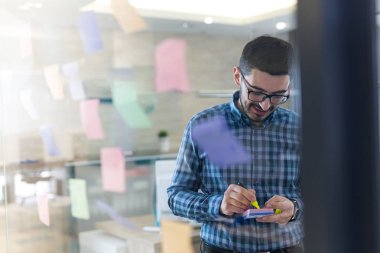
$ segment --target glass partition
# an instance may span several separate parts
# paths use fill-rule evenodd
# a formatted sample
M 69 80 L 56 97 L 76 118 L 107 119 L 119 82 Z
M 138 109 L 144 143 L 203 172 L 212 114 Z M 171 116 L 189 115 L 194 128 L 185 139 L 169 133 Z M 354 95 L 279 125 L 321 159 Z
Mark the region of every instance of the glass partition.
M 2 49 L 0 53 L 1 116 L 0 155 L 1 159 L 0 182 L 0 253 L 37 252 L 75 253 L 80 252 L 161 252 L 160 233 L 141 230 L 156 230 L 158 223 L 156 216 L 156 183 L 155 161 L 176 159 L 184 130 L 191 117 L 203 109 L 230 101 L 234 91 L 238 90 L 233 80 L 233 67 L 237 66 L 243 46 L 251 39 L 262 34 L 270 34 L 289 41 L 295 28 L 295 0 L 280 6 L 272 3 L 253 16 L 247 10 L 260 5 L 236 9 L 234 1 L 227 1 L 222 13 L 217 13 L 213 1 L 201 6 L 198 2 L 183 4 L 184 9 L 167 0 L 157 6 L 158 1 L 129 1 L 125 0 L 97 1 L 82 0 L 24 1 L 2 0 L 0 10 L 0 42 Z M 299 111 L 299 92 L 296 87 L 284 107 Z M 199 228 L 194 224 L 195 237 L 199 236 Z M 250 3 L 241 1 L 240 7 Z M 198 9 L 202 6 L 210 9 Z M 200 240 L 194 239 L 196 245 Z

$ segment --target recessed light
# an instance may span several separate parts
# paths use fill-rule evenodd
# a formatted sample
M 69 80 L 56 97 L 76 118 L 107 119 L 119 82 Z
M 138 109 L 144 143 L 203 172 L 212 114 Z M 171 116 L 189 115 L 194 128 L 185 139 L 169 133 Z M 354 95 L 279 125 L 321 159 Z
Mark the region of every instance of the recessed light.
M 275 24 L 276 28 L 276 29 L 280 30 L 284 30 L 287 26 L 287 23 L 283 22 L 279 22 Z
M 204 19 L 204 23 L 208 24 L 212 24 L 214 20 L 213 19 L 212 17 L 207 17 Z

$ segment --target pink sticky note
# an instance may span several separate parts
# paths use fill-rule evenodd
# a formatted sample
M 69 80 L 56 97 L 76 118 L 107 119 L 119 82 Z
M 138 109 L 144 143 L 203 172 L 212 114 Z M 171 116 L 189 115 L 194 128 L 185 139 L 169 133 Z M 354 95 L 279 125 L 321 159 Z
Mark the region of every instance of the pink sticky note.
M 99 118 L 99 100 L 95 99 L 91 100 L 82 101 L 80 105 L 81 117 L 81 121 L 87 137 L 89 139 L 103 139 L 104 137 L 103 129 Z
M 62 77 L 61 77 L 59 65 L 55 64 L 53 65 L 49 65 L 44 68 L 45 78 L 48 86 L 54 99 L 58 100 L 63 99 L 64 99 L 64 85 Z
M 190 90 L 187 71 L 186 58 L 186 44 L 185 40 L 181 39 L 167 39 L 157 46 L 155 53 L 155 64 L 156 74 L 155 78 L 156 84 L 156 91 L 161 92 L 172 90 L 176 90 L 186 92 Z
M 116 148 L 109 147 L 111 148 L 103 148 L 101 151 L 101 165 L 102 183 L 104 191 L 117 192 L 125 192 L 125 162 L 123 152 L 120 148 Z
M 36 196 L 38 208 L 38 213 L 40 221 L 44 224 L 48 226 L 50 226 L 49 208 L 48 203 L 48 196 L 45 192 L 45 194 L 41 194 Z

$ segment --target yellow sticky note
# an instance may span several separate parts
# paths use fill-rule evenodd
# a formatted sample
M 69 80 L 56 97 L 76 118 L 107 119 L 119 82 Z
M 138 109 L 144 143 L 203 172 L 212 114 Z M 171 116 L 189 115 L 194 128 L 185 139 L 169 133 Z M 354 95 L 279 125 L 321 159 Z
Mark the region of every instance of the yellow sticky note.
M 167 220 L 161 220 L 162 236 L 162 245 L 163 253 L 194 253 L 194 249 L 192 243 L 192 238 L 193 230 L 190 224 L 182 222 L 171 221 Z
M 82 179 L 69 179 L 69 188 L 70 192 L 71 208 L 72 216 L 77 218 L 84 219 L 89 219 L 90 217 L 88 205 L 88 202 L 86 186 L 86 181 Z

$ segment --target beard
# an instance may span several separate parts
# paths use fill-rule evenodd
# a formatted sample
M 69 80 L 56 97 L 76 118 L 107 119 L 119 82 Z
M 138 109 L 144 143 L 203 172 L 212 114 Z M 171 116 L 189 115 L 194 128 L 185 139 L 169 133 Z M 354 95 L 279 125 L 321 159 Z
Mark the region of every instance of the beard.
M 265 120 L 276 108 L 276 107 L 272 105 L 267 109 L 269 110 L 264 111 L 260 105 L 260 103 L 255 102 L 243 103 L 240 96 L 239 100 L 240 104 L 240 105 L 245 115 L 254 122 L 261 122 Z

